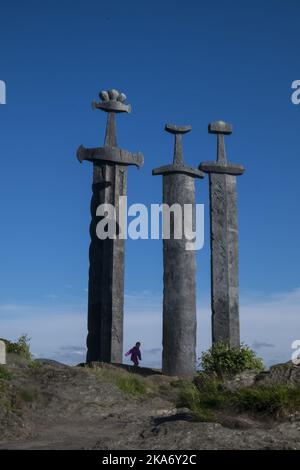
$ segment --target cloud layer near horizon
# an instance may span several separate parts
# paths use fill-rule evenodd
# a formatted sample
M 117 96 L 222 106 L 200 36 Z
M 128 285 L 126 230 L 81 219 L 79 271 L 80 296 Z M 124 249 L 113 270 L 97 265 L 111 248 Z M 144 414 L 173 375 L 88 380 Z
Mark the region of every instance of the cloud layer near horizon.
M 86 320 L 86 308 L 84 304 L 72 306 L 19 304 L 0 304 L 0 337 L 16 340 L 21 334 L 26 333 L 31 337 L 31 348 L 36 357 L 47 357 L 71 364 L 82 362 L 85 358 Z M 241 297 L 241 339 L 256 350 L 264 359 L 267 365 L 277 362 L 290 360 L 292 352 L 291 345 L 293 341 L 300 338 L 300 287 L 292 291 L 267 295 L 253 294 Z M 160 296 L 149 292 L 125 295 L 124 351 L 128 349 L 138 340 L 142 341 L 143 364 L 148 366 L 157 367 L 161 366 L 162 310 Z M 198 355 L 210 347 L 211 338 L 210 323 L 210 308 L 207 300 L 201 299 L 198 304 L 197 320 L 198 324 L 197 330 Z

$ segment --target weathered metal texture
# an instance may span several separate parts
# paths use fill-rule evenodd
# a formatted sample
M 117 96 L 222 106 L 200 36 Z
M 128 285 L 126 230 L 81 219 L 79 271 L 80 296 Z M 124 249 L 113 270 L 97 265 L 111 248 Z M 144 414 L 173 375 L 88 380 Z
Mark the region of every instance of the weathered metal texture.
M 123 319 L 124 297 L 124 270 L 125 240 L 119 238 L 102 240 L 97 237 L 96 230 L 97 225 L 101 218 L 96 215 L 97 208 L 101 204 L 107 203 L 115 206 L 117 227 L 119 223 L 118 217 L 119 213 L 119 196 L 126 196 L 127 186 L 127 165 L 135 165 L 139 167 L 143 164 L 143 154 L 133 154 L 117 147 L 117 142 L 115 120 L 115 113 L 130 112 L 130 106 L 124 104 L 126 97 L 115 90 L 100 92 L 101 103 L 93 103 L 93 107 L 107 111 L 108 115 L 104 147 L 89 149 L 80 146 L 77 152 L 77 158 L 81 161 L 86 160 L 93 163 L 93 178 L 91 208 L 91 213 L 89 261 L 90 260 L 88 294 L 88 313 L 87 362 L 98 361 L 121 363 L 123 354 Z
M 178 239 L 174 237 L 174 219 L 171 228 L 170 239 L 163 239 L 163 262 L 164 270 L 163 281 L 164 285 L 163 298 L 163 346 L 162 369 L 164 374 L 184 377 L 194 375 L 196 365 L 196 268 L 195 251 L 185 249 L 187 241 L 184 232 L 182 238 Z M 179 204 L 184 215 L 184 204 L 191 204 L 193 209 L 193 230 L 195 230 L 195 178 L 200 178 L 204 176 L 202 172 L 184 164 L 182 153 L 181 134 L 190 131 L 190 126 L 175 126 L 167 125 L 165 129 L 175 135 L 175 143 L 173 164 L 154 169 L 152 175 L 163 175 L 163 203 L 170 207 L 174 204 Z
M 236 176 L 244 173 L 244 168 L 240 165 L 232 164 L 227 162 L 224 140 L 224 134 L 230 134 L 232 130 L 231 125 L 227 124 L 222 121 L 218 121 L 209 125 L 209 133 L 217 133 L 217 162 L 204 162 L 198 167 L 203 171 L 209 174 L 210 200 L 210 227 L 211 249 L 211 296 L 212 318 L 212 342 L 226 342 L 233 347 L 240 347 L 239 301 L 238 251 L 237 197 L 236 186 Z

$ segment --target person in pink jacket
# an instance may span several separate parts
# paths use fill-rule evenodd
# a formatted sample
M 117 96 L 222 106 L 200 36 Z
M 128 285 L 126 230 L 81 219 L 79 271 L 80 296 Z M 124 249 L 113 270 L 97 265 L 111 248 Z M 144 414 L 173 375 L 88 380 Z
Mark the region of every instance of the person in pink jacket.
M 126 353 L 125 356 L 127 356 L 131 354 L 131 361 L 135 364 L 133 365 L 138 366 L 139 364 L 139 360 L 142 361 L 140 349 L 141 343 L 139 342 L 137 342 L 135 346 Z

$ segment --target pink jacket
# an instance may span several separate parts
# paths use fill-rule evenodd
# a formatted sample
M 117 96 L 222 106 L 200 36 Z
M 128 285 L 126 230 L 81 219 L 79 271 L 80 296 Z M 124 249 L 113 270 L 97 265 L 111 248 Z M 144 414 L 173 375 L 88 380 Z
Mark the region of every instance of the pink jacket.
M 138 363 L 138 359 L 141 360 L 141 353 L 139 348 L 135 346 L 133 348 L 128 351 L 125 355 L 126 356 L 130 355 L 131 353 L 131 361 L 135 362 L 133 363 Z

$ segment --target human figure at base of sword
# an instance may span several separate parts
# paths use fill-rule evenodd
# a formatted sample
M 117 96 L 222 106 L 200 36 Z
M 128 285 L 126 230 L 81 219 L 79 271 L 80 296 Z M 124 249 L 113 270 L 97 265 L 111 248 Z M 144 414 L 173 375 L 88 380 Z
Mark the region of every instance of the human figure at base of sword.
M 138 366 L 139 364 L 139 360 L 142 361 L 140 348 L 141 344 L 140 342 L 137 342 L 136 345 L 125 354 L 126 357 L 130 355 L 131 353 L 131 357 L 130 359 L 134 364 L 134 366 Z

